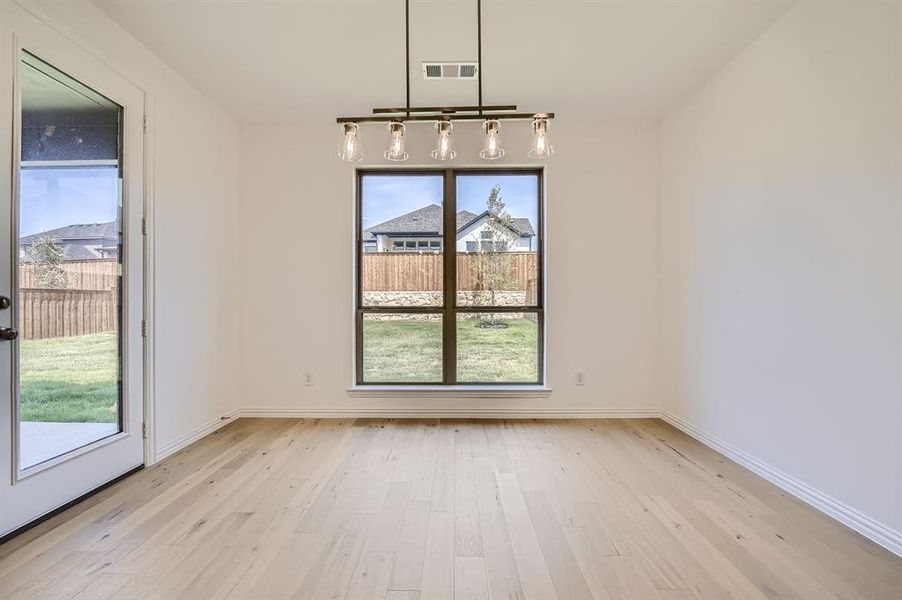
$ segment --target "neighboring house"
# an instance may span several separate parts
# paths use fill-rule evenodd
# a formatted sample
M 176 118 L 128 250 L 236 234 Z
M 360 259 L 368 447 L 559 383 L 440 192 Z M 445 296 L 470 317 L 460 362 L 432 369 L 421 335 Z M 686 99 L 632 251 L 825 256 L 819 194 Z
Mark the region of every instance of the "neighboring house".
M 442 222 L 443 210 L 441 206 L 433 204 L 365 229 L 363 233 L 364 252 L 413 251 L 440 251 L 442 246 Z M 497 235 L 488 225 L 489 215 L 488 211 L 478 215 L 467 211 L 459 211 L 456 220 L 456 246 L 458 252 L 492 251 L 494 244 L 494 240 Z M 510 249 L 514 251 L 530 251 L 535 249 L 535 232 L 529 220 L 525 218 L 512 218 L 509 236 L 512 242 Z
M 119 230 L 118 222 L 113 222 L 86 224 L 75 224 L 22 237 L 19 241 L 19 249 L 20 257 L 24 257 L 25 249 L 37 240 L 44 237 L 51 237 L 63 247 L 67 260 L 84 260 L 110 258 L 118 258 Z

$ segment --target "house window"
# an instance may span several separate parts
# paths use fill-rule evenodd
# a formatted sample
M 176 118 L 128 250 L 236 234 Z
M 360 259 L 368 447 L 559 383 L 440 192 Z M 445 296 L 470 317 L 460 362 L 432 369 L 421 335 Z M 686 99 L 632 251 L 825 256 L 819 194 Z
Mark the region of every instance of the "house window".
M 358 245 L 356 307 L 356 384 L 421 385 L 542 384 L 544 367 L 543 331 L 542 212 L 542 172 L 535 170 L 358 171 L 357 239 Z M 396 238 L 390 247 L 402 253 L 365 253 L 362 240 L 373 236 Z

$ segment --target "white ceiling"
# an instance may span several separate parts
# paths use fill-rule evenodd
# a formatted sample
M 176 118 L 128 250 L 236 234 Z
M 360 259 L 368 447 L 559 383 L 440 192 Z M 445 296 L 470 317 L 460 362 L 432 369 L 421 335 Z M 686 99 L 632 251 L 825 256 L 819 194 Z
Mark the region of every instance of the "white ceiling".
M 229 113 L 241 122 L 286 122 L 303 120 L 303 113 L 367 114 L 373 106 L 404 105 L 404 12 L 402 0 L 263 1 L 189 0 L 94 0 L 99 7 Z M 658 117 L 724 65 L 785 12 L 793 0 L 537 1 L 483 0 L 483 82 L 485 103 L 513 103 L 528 111 L 590 111 L 602 117 Z M 424 81 L 420 72 L 420 61 L 476 60 L 476 0 L 413 0 L 411 4 L 411 54 L 412 104 L 476 103 L 476 83 L 463 81 Z

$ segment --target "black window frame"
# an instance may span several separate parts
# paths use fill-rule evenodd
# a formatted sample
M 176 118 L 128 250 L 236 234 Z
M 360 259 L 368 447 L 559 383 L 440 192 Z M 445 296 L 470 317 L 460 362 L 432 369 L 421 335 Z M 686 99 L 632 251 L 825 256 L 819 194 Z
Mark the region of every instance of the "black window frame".
M 494 169 L 460 168 L 355 169 L 355 382 L 356 386 L 437 387 L 469 387 L 478 386 L 495 387 L 544 386 L 545 378 L 544 195 L 544 168 L 498 168 Z M 443 257 L 443 302 L 441 306 L 415 307 L 385 306 L 367 306 L 363 304 L 363 256 L 364 252 L 362 216 L 362 183 L 365 176 L 414 176 L 443 176 L 443 233 L 440 253 Z M 457 304 L 457 289 L 456 266 L 457 262 L 456 223 L 457 206 L 456 185 L 457 177 L 462 175 L 532 175 L 536 177 L 537 227 L 535 234 L 535 246 L 537 267 L 535 304 L 516 306 L 473 306 Z M 537 326 L 537 379 L 533 381 L 457 381 L 457 318 L 460 313 L 527 313 L 535 315 Z M 442 381 L 430 382 L 416 382 L 364 381 L 363 356 L 363 323 L 366 314 L 430 314 L 442 316 Z M 455 243 L 448 244 L 449 239 Z

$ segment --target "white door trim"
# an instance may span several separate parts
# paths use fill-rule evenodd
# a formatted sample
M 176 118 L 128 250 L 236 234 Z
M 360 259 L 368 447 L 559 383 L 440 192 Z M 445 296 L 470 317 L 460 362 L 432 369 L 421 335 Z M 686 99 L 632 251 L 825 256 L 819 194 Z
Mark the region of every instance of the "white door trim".
M 144 410 L 143 429 L 144 439 L 144 466 L 150 466 L 158 461 L 155 428 L 156 418 L 154 385 L 155 379 L 155 350 L 154 341 L 155 323 L 154 316 L 155 298 L 154 207 L 154 124 L 154 98 L 152 93 L 144 88 L 144 202 L 143 206 L 144 276 Z

